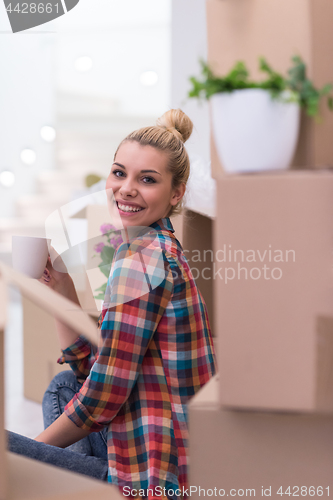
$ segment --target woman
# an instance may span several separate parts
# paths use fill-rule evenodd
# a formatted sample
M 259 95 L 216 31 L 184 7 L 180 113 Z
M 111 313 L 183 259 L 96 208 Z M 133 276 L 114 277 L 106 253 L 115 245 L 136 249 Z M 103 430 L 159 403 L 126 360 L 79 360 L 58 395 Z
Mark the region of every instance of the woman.
M 66 467 L 104 479 L 118 486 L 125 496 L 156 498 L 183 498 L 188 487 L 187 454 L 188 437 L 187 402 L 216 372 L 215 357 L 206 306 L 193 278 L 181 245 L 175 237 L 170 217 L 180 211 L 190 169 L 189 158 L 183 143 L 191 136 L 193 123 L 180 109 L 167 111 L 157 122 L 156 126 L 140 129 L 127 136 L 118 147 L 106 186 L 112 192 L 127 238 L 117 249 L 112 266 L 101 319 L 100 343 L 98 348 L 69 327 L 56 322 L 63 355 L 58 362 L 70 364 L 72 371 L 63 372 L 54 378 L 44 396 L 43 406 L 45 429 L 34 441 L 9 433 L 10 449 L 43 460 L 45 455 L 53 455 L 48 461 L 61 466 L 60 453 L 64 454 Z M 42 282 L 79 304 L 73 283 L 69 274 L 56 272 L 49 260 Z M 70 459 L 75 452 L 75 460 Z

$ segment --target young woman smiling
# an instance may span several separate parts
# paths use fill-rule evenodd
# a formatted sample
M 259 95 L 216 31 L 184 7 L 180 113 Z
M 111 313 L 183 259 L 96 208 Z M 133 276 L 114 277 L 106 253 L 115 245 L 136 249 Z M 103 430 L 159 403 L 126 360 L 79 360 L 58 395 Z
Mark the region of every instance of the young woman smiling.
M 197 287 L 181 245 L 175 236 L 170 216 L 181 212 L 190 166 L 184 143 L 191 135 L 193 123 L 180 109 L 167 111 L 154 126 L 137 130 L 123 140 L 116 151 L 106 187 L 113 195 L 109 201 L 117 209 L 128 238 L 116 249 L 100 320 L 100 342 L 98 347 L 58 321 L 57 325 L 62 353 L 59 363 L 68 363 L 73 370 L 60 373 L 54 378 L 44 396 L 43 407 L 45 429 L 34 441 L 9 432 L 9 448 L 13 451 L 103 479 L 117 485 L 126 497 L 179 499 L 187 496 L 188 480 L 187 458 L 188 446 L 187 402 L 216 372 L 215 355 L 205 301 Z M 42 282 L 79 304 L 70 274 L 56 272 L 49 260 Z

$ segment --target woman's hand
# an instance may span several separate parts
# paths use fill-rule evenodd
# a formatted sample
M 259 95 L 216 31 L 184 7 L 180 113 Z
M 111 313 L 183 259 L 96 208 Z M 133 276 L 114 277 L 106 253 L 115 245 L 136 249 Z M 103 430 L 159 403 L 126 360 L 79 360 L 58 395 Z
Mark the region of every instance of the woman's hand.
M 55 291 L 60 294 L 79 305 L 80 305 L 72 278 L 68 273 L 67 269 L 62 259 L 51 245 L 50 250 L 45 270 L 42 277 L 38 281 L 44 284 Z

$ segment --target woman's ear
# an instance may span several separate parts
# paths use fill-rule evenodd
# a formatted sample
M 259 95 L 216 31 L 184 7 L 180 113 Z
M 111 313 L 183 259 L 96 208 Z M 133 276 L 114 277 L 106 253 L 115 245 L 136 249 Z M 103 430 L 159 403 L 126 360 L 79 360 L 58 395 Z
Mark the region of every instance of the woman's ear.
M 173 206 L 175 206 L 183 197 L 185 193 L 186 188 L 186 184 L 185 183 L 181 183 L 179 186 L 173 189 L 173 194 L 170 203 Z

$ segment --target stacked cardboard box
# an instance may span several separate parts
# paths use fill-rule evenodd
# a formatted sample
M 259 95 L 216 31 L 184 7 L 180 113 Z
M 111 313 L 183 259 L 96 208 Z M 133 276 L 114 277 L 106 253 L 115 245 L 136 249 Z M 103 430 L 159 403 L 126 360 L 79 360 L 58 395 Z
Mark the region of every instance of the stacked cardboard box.
M 217 180 L 217 214 L 213 236 L 214 262 L 214 278 L 213 283 L 218 345 L 218 373 L 189 403 L 189 480 L 193 499 L 205 496 L 269 496 L 276 499 L 288 496 L 329 496 L 332 488 L 333 450 L 331 444 L 333 429 L 333 171 L 323 167 L 333 165 L 333 116 L 322 109 L 323 122 L 315 123 L 303 118 L 297 153 L 291 171 L 241 175 L 226 175 L 216 153 L 214 140 L 211 134 L 212 173 Z M 208 59 L 216 73 L 225 74 L 237 60 L 245 61 L 253 77 L 258 77 L 258 56 L 265 56 L 277 71 L 286 72 L 293 54 L 300 54 L 307 64 L 310 76 L 318 87 L 333 79 L 333 67 L 329 64 L 333 38 L 328 19 L 332 18 L 333 4 L 325 0 L 207 0 Z
M 333 315 L 333 172 L 308 170 L 256 175 L 228 176 L 217 181 L 219 191 L 218 216 L 214 245 L 216 258 L 215 305 L 219 330 L 219 367 L 221 379 L 221 403 L 240 408 L 257 408 L 292 411 L 333 411 L 333 374 L 331 368 L 333 361 L 332 325 Z

